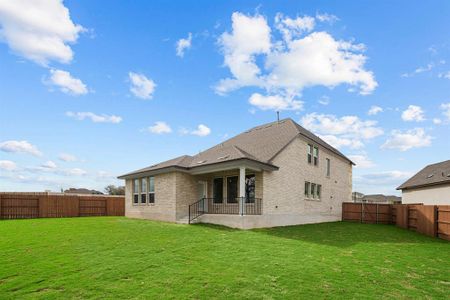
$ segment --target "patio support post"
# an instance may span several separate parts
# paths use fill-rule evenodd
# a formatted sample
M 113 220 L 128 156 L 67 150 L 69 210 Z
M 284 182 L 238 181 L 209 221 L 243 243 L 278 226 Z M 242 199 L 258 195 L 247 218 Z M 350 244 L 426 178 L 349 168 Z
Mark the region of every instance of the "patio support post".
M 246 171 L 245 167 L 240 167 L 239 178 L 239 209 L 241 217 L 243 214 L 244 216 L 245 195 L 245 171 Z

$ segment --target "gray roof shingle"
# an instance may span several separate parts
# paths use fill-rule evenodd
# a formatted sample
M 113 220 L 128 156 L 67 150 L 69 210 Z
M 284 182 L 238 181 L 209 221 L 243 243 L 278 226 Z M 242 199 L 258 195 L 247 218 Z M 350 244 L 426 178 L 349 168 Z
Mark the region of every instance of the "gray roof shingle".
M 449 183 L 450 183 L 450 160 L 445 161 L 429 165 L 424 168 L 397 188 L 398 190 L 411 188 Z
M 353 164 L 349 159 L 336 149 L 324 141 L 289 118 L 286 119 L 262 125 L 255 127 L 225 141 L 193 156 L 184 155 L 167 161 L 120 176 L 121 177 L 128 176 L 133 174 L 173 167 L 188 169 L 213 164 L 240 159 L 247 159 L 270 165 L 273 158 L 280 152 L 296 137 L 300 135 L 314 143 L 318 144 Z

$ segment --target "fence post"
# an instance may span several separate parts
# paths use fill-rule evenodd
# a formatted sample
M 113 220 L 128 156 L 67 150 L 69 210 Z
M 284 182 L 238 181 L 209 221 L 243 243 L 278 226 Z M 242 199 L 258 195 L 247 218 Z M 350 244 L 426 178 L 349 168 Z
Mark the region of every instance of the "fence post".
M 2 197 L 0 193 L 0 219 L 4 218 L 2 216 L 2 201 L 1 197 Z
M 362 200 L 361 203 L 361 214 L 360 223 L 363 223 L 364 217 L 364 208 Z
M 379 210 L 379 205 L 377 202 L 376 207 L 376 224 L 378 224 L 378 220 L 379 216 L 378 218 Z
M 434 207 L 434 237 L 439 237 L 438 232 L 439 216 L 439 212 L 438 207 L 436 204 Z

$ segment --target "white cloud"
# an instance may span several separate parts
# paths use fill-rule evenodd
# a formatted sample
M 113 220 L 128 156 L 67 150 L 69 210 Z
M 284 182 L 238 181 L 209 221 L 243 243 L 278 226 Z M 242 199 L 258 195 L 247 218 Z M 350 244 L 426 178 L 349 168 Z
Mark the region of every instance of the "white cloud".
M 35 145 L 33 145 L 27 141 L 23 140 L 24 141 L 9 140 L 11 141 L 7 141 L 0 143 L 0 150 L 5 151 L 3 152 L 22 153 L 26 153 L 31 154 L 35 156 L 41 156 L 42 154 Z
M 76 42 L 80 33 L 84 30 L 82 26 L 74 24 L 70 17 L 69 11 L 64 5 L 62 1 L 56 0 L 26 1 L 21 1 L 17 0 L 13 1 L 4 0 L 0 2 L 0 40 L 6 42 L 11 49 L 17 54 L 42 65 L 46 65 L 50 61 L 54 60 L 63 63 L 67 63 L 71 61 L 73 57 L 73 52 L 68 44 Z
M 69 72 L 61 70 L 52 69 L 50 72 L 50 77 L 47 84 L 55 86 L 59 88 L 63 92 L 67 94 L 78 96 L 79 95 L 83 95 L 88 93 L 87 87 L 80 79 L 72 77 L 72 76 Z
M 0 160 L 0 169 L 2 170 L 9 171 L 13 171 L 17 169 L 17 165 L 12 161 L 6 160 Z
M 275 21 L 275 28 L 282 32 L 283 40 L 277 40 L 273 39 L 267 20 L 261 15 L 249 16 L 236 12 L 232 16 L 232 31 L 223 33 L 218 40 L 224 55 L 224 65 L 229 68 L 232 77 L 221 80 L 215 88 L 217 94 L 225 94 L 242 87 L 251 86 L 262 88 L 271 96 L 276 96 L 292 99 L 300 95 L 304 88 L 315 86 L 325 86 L 331 88 L 344 83 L 359 88 L 361 94 L 365 95 L 373 92 L 377 85 L 372 72 L 364 70 L 364 66 L 367 58 L 361 53 L 366 49 L 364 45 L 335 39 L 329 34 L 325 32 L 317 32 L 307 33 L 313 30 L 314 18 L 305 16 L 294 19 L 277 14 Z
M 432 137 L 426 134 L 425 130 L 422 128 L 416 128 L 414 129 L 405 131 L 395 130 L 392 131 L 390 136 L 387 140 L 381 147 L 383 149 L 396 149 L 402 151 L 406 151 L 410 149 L 415 148 L 427 147 L 431 145 Z
M 381 112 L 383 112 L 383 108 L 378 106 L 371 106 L 371 107 L 368 112 L 368 115 L 375 115 Z
M 61 161 L 70 162 L 78 161 L 77 160 L 77 158 L 73 155 L 66 153 L 60 153 L 58 157 Z
M 83 176 L 87 174 L 87 171 L 84 170 L 79 168 L 71 168 L 73 169 L 66 170 L 65 173 L 66 175 L 73 176 Z
M 193 135 L 202 136 L 206 136 L 210 134 L 211 133 L 211 129 L 205 125 L 203 124 L 199 124 L 195 130 L 190 130 L 186 128 L 180 128 L 179 130 L 179 134 L 184 135 L 190 134 Z
M 186 38 L 179 39 L 176 44 L 176 55 L 180 57 L 183 57 L 186 50 L 190 49 L 191 47 L 192 39 L 192 35 L 189 31 L 188 37 Z
M 157 85 L 156 84 L 152 79 L 146 77 L 145 75 L 132 72 L 129 72 L 129 78 L 131 82 L 130 91 L 137 97 L 143 99 L 151 99 L 153 96 L 153 94 Z
M 249 103 L 263 110 L 301 110 L 303 107 L 303 101 L 295 100 L 291 98 L 278 95 L 274 95 L 270 96 L 270 95 L 265 96 L 258 93 L 253 93 L 249 99 Z
M 374 173 L 366 174 L 359 176 L 355 177 L 355 183 L 358 185 L 365 184 L 363 185 L 382 186 L 391 186 L 393 190 L 402 183 L 413 175 L 414 173 L 402 171 L 394 170 L 392 171 L 386 171 Z
M 433 124 L 438 125 L 442 124 L 442 120 L 439 118 L 433 118 Z
M 297 18 L 293 19 L 288 17 L 284 17 L 280 12 L 275 17 L 275 27 L 282 33 L 283 37 L 286 41 L 291 41 L 293 37 L 297 37 L 306 32 L 310 32 L 314 29 L 315 25 L 315 18 L 306 15 L 302 17 L 298 16 Z
M 191 134 L 199 136 L 206 136 L 210 134 L 211 133 L 211 129 L 207 127 L 207 126 L 203 124 L 199 124 L 197 128 L 197 129 L 192 131 Z
M 171 133 L 172 131 L 171 127 L 166 123 L 161 121 L 157 121 L 153 126 L 148 127 L 148 131 L 152 133 L 159 134 Z
M 450 79 L 450 71 L 446 71 L 448 72 L 439 73 L 438 77 L 441 78 Z
M 50 161 L 44 162 L 46 163 L 41 164 L 41 167 L 45 169 L 56 169 L 57 167 L 56 163 L 53 163 L 55 162 L 48 160 Z
M 424 116 L 424 112 L 420 106 L 413 105 L 409 105 L 407 109 L 404 112 L 403 110 L 402 116 L 401 116 L 404 121 L 413 121 L 420 122 L 425 120 Z
M 92 122 L 99 123 L 115 123 L 115 124 L 119 123 L 123 120 L 120 116 L 112 115 L 105 115 L 107 114 L 98 115 L 94 113 L 90 112 L 72 112 L 68 111 L 70 112 L 66 112 L 66 116 L 71 117 L 78 120 L 90 119 Z
M 326 22 L 332 24 L 340 19 L 336 16 L 331 14 L 325 13 L 317 13 L 315 17 L 320 22 Z
M 375 164 L 365 155 L 357 154 L 359 155 L 348 155 L 348 158 L 353 161 L 356 165 L 355 168 L 370 168 L 375 166 Z
M 443 110 L 443 115 L 448 119 L 446 120 L 450 121 L 450 102 L 448 103 L 444 103 L 440 105 L 440 109 Z
M 312 113 L 306 115 L 301 118 L 300 123 L 306 128 L 314 132 L 330 144 L 338 148 L 345 146 L 356 149 L 364 146 L 363 140 L 364 141 L 370 140 L 383 134 L 383 130 L 379 127 L 377 127 L 377 122 L 370 120 L 364 121 L 355 116 L 344 116 L 339 118 L 334 115 Z
M 426 65 L 427 66 L 422 66 L 417 68 L 412 72 L 408 73 L 404 73 L 400 76 L 406 78 L 415 76 L 415 75 L 432 71 L 433 69 L 439 65 L 442 65 L 446 63 L 445 60 L 440 60 L 439 62 L 435 63 L 436 62 L 431 62 Z
M 330 98 L 327 96 L 322 96 L 318 101 L 318 103 L 325 106 L 329 104 L 330 102 Z

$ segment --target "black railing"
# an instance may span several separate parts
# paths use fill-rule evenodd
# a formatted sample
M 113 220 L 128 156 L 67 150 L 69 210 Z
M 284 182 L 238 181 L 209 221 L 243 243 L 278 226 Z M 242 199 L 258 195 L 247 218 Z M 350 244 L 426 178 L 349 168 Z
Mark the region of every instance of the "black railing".
M 236 197 L 234 202 L 225 201 L 225 199 L 209 198 L 203 198 L 193 204 L 189 205 L 189 223 L 204 214 L 220 214 L 243 215 L 262 215 L 262 198 L 256 198 Z

